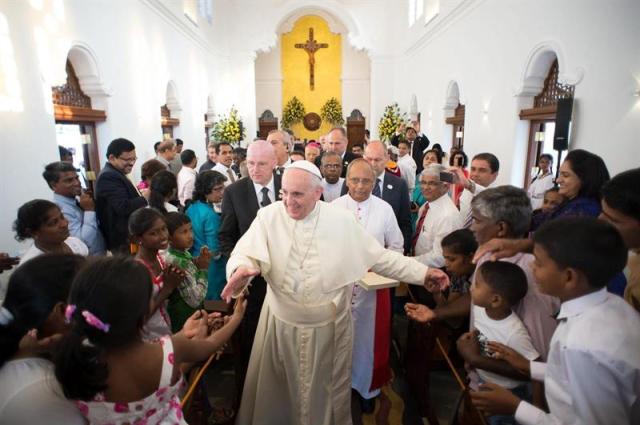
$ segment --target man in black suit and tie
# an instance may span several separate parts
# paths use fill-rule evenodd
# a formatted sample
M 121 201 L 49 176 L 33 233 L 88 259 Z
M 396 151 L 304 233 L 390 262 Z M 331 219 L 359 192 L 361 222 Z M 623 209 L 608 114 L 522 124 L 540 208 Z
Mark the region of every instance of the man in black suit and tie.
M 258 140 L 251 143 L 248 148 L 246 160 L 249 176 L 238 180 L 226 188 L 223 196 L 222 207 L 222 222 L 218 234 L 221 253 L 228 257 L 238 241 L 249 228 L 256 216 L 259 209 L 268 205 L 280 199 L 281 175 L 274 170 L 277 163 L 275 151 L 269 142 L 262 140 Z M 237 333 L 240 353 L 236 365 L 236 381 L 240 390 L 242 389 L 260 313 L 266 292 L 266 283 L 260 275 L 253 279 L 248 298 L 248 302 L 244 318 Z
M 136 210 L 147 206 L 148 189 L 139 192 L 126 175 L 130 173 L 136 161 L 135 145 L 130 140 L 119 138 L 112 141 L 109 145 L 106 154 L 108 161 L 100 173 L 95 186 L 96 214 L 100 228 L 106 240 L 107 249 L 115 253 L 129 254 L 128 220 L 130 215 Z
M 411 155 L 417 166 L 416 175 L 419 175 L 423 169 L 423 159 L 424 153 L 427 149 L 430 143 L 429 139 L 424 134 L 418 135 L 418 130 L 412 127 L 407 127 L 405 131 L 405 139 L 410 143 L 411 149 Z M 392 145 L 397 147 L 400 140 L 400 134 L 397 134 L 392 137 L 391 142 Z M 415 125 L 419 125 L 416 121 Z
M 386 165 L 389 159 L 388 153 L 384 144 L 380 141 L 370 141 L 365 150 L 364 159 L 371 165 L 375 172 L 377 177 L 376 183 L 373 188 L 372 194 L 381 198 L 391 205 L 404 238 L 404 247 L 405 253 L 409 252 L 411 245 L 412 230 L 410 212 L 410 202 L 408 188 L 406 181 L 399 177 L 385 171 Z
M 326 142 L 327 150 L 337 153 L 342 159 L 342 172 L 341 176 L 343 179 L 346 175 L 346 170 L 350 162 L 359 157 L 359 156 L 347 151 L 348 141 L 346 131 L 343 127 L 335 127 L 328 133 Z M 321 156 L 316 158 L 315 166 L 321 167 Z

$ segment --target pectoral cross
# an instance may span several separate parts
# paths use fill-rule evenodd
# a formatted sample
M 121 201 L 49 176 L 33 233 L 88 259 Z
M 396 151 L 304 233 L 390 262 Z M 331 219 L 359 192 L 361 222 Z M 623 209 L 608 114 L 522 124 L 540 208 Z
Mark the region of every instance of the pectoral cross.
M 304 44 L 300 43 L 295 44 L 295 48 L 303 49 L 307 52 L 309 56 L 310 86 L 310 90 L 314 90 L 315 83 L 314 74 L 315 58 L 314 56 L 315 52 L 321 48 L 327 48 L 330 46 L 326 43 L 318 43 L 314 38 L 314 32 L 313 28 L 309 28 L 309 38 Z

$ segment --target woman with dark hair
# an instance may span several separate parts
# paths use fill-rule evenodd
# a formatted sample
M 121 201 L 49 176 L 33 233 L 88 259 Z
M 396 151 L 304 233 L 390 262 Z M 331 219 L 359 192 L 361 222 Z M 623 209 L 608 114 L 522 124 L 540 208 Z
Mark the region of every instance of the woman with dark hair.
M 167 169 L 165 165 L 159 161 L 155 159 L 150 159 L 144 163 L 141 167 L 141 180 L 136 187 L 140 190 L 149 189 L 151 180 L 155 174 L 159 172 Z
M 80 239 L 70 236 L 68 222 L 57 205 L 51 201 L 36 199 L 23 204 L 18 210 L 17 218 L 14 223 L 13 229 L 16 233 L 15 240 L 22 241 L 33 238 L 34 244 L 21 256 L 20 265 L 30 259 L 45 253 L 72 253 L 88 256 L 88 248 Z
M 536 210 L 541 208 L 543 203 L 545 193 L 555 185 L 552 169 L 553 163 L 553 157 L 549 154 L 541 154 L 538 160 L 538 173 L 533 178 L 527 191 L 528 195 L 531 199 L 532 209 Z
M 202 247 L 207 246 L 212 254 L 212 259 L 209 264 L 208 275 L 208 287 L 206 299 L 220 299 L 220 293 L 226 282 L 225 268 L 227 260 L 219 254 L 218 232 L 221 224 L 221 203 L 227 178 L 222 174 L 216 171 L 205 171 L 197 175 L 192 199 L 185 212 L 187 216 L 191 219 L 194 242 L 190 251 L 192 255 L 198 256 Z
M 150 186 L 149 205 L 164 214 L 178 211 L 177 207 L 171 204 L 170 201 L 176 200 L 177 190 L 177 178 L 171 171 L 165 170 L 155 174 L 151 180 Z
M 453 154 L 449 160 L 449 166 L 453 167 L 457 167 L 461 169 L 461 170 L 467 179 L 469 177 L 469 173 L 467 169 L 468 162 L 468 158 L 465 152 L 461 150 L 457 149 L 453 150 Z M 452 190 L 451 195 L 452 199 L 457 207 L 459 208 L 459 204 L 461 195 L 464 190 L 464 185 L 452 185 Z
M 444 152 L 440 144 L 439 143 L 435 143 L 432 147 L 432 150 L 436 151 L 440 154 L 438 154 L 439 158 L 440 158 L 439 163 L 442 163 L 445 156 Z
M 84 424 L 84 419 L 73 403 L 64 398 L 59 384 L 53 376 L 53 364 L 48 360 L 58 340 L 58 336 L 66 332 L 64 314 L 72 280 L 85 260 L 81 256 L 69 254 L 48 254 L 29 260 L 15 270 L 10 277 L 4 302 L 0 308 L 0 422 L 10 424 L 46 423 L 51 424 Z
M 559 188 L 558 192 L 568 200 L 548 213 L 536 216 L 532 227 L 533 231 L 543 223 L 561 217 L 589 216 L 597 217 L 601 214 L 600 191 L 604 185 L 610 178 L 606 165 L 601 157 L 585 150 L 577 149 L 569 152 L 560 167 L 559 174 L 556 182 Z

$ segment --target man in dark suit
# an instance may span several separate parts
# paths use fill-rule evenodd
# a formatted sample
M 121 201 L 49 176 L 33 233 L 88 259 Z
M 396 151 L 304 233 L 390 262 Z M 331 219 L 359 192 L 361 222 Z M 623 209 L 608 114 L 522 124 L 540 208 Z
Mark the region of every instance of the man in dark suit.
M 136 161 L 135 145 L 130 140 L 119 138 L 112 141 L 109 145 L 106 154 L 108 161 L 100 173 L 95 185 L 96 213 L 100 228 L 106 240 L 107 249 L 115 253 L 129 253 L 128 222 L 129 216 L 136 210 L 147 206 L 148 189 L 139 192 L 126 175 L 130 173 Z
M 412 232 L 410 210 L 410 201 L 407 183 L 403 179 L 385 171 L 386 165 L 389 159 L 385 145 L 379 141 L 371 141 L 365 149 L 364 159 L 371 165 L 377 175 L 377 179 L 372 192 L 373 195 L 380 197 L 392 206 L 400 229 L 404 238 L 404 245 L 405 253 L 410 252 Z
M 418 136 L 418 131 L 412 127 L 407 127 L 405 131 L 404 138 L 410 143 L 411 149 L 411 155 L 417 165 L 416 174 L 417 175 L 421 173 L 423 169 L 423 159 L 424 153 L 428 148 L 430 142 L 426 135 L 422 134 Z M 395 134 L 391 140 L 391 144 L 397 147 L 401 138 L 401 134 Z
M 326 145 L 327 147 L 327 151 L 331 151 L 336 153 L 342 157 L 342 166 L 343 164 L 341 177 L 344 178 L 346 175 L 346 170 L 350 162 L 359 157 L 359 156 L 347 151 L 348 141 L 346 131 L 343 127 L 335 127 L 328 133 Z M 316 158 L 315 164 L 320 169 L 322 155 Z
M 255 218 L 259 209 L 268 205 L 280 199 L 281 175 L 275 172 L 276 160 L 275 152 L 271 144 L 263 140 L 259 140 L 250 144 L 247 150 L 247 165 L 249 177 L 240 179 L 226 188 L 223 196 L 222 207 L 222 222 L 218 234 L 221 253 L 228 257 L 241 237 L 248 229 Z M 238 388 L 242 389 L 260 313 L 266 292 L 266 283 L 262 277 L 258 276 L 252 280 L 245 315 L 237 333 L 237 339 L 240 351 L 236 364 L 236 377 Z

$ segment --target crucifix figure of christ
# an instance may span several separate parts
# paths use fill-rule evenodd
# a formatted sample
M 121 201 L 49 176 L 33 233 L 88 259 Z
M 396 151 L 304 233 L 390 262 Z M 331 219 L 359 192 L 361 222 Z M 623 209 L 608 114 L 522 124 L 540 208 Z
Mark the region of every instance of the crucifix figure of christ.
M 309 39 L 304 43 L 299 43 L 295 44 L 295 48 L 303 49 L 307 52 L 309 56 L 310 84 L 310 90 L 314 90 L 315 83 L 314 74 L 315 58 L 314 56 L 315 52 L 321 48 L 327 48 L 330 46 L 326 43 L 318 43 L 314 38 L 314 32 L 313 28 L 309 28 Z

